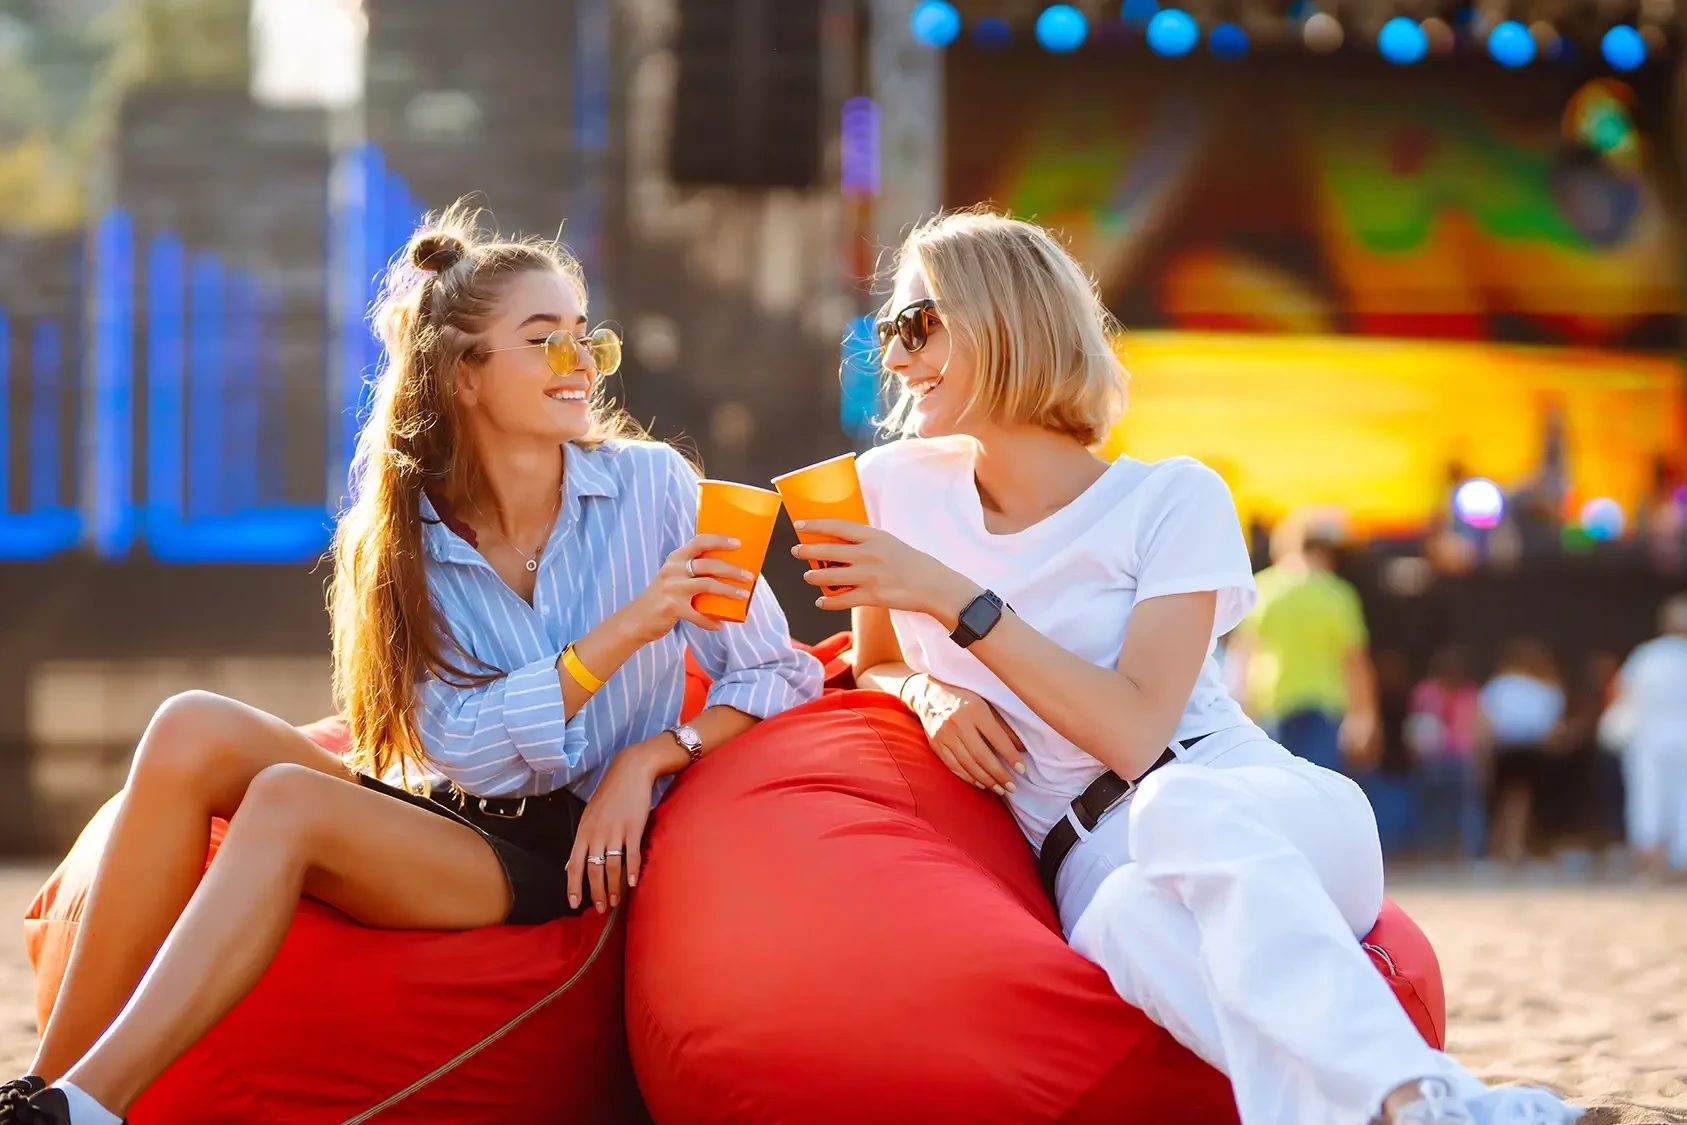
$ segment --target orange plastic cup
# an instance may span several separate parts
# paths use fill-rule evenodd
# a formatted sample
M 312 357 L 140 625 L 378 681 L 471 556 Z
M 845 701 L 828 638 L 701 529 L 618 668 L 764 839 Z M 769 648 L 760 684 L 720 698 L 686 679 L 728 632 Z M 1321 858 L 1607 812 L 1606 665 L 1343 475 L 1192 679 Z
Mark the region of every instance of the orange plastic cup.
M 727 481 L 703 480 L 700 485 L 697 533 L 730 537 L 739 540 L 740 546 L 735 551 L 706 551 L 704 557 L 721 559 L 760 576 L 781 504 L 781 497 L 773 491 Z M 742 623 L 747 617 L 750 602 L 715 594 L 699 594 L 693 600 L 693 607 L 713 619 L 725 622 Z M 747 583 L 721 578 L 730 585 L 753 591 L 754 581 Z
M 853 452 L 777 477 L 773 481 L 793 521 L 829 519 L 867 525 L 868 517 Z M 833 537 L 798 530 L 798 541 L 807 544 L 839 541 Z M 837 564 L 811 559 L 810 569 L 823 569 Z M 821 587 L 826 595 L 840 594 L 850 587 Z

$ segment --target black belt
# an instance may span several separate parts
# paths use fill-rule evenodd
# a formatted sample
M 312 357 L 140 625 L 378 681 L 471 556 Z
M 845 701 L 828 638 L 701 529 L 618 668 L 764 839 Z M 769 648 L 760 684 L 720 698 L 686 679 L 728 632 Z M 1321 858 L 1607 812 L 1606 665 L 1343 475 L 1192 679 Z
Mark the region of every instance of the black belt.
M 447 785 L 443 794 L 447 801 L 462 809 L 498 819 L 518 819 L 531 814 L 537 814 L 542 810 L 547 812 L 554 807 L 577 807 L 582 800 L 570 790 L 560 788 L 545 795 L 501 798 L 481 798 L 463 792 L 452 785 Z
M 1051 900 L 1055 899 L 1057 875 L 1064 860 L 1079 840 L 1079 835 L 1071 820 L 1076 819 L 1086 833 L 1092 831 L 1106 813 L 1131 794 L 1150 773 L 1176 760 L 1176 755 L 1170 747 L 1134 781 L 1126 781 L 1110 770 L 1103 773 L 1090 784 L 1082 794 L 1071 802 L 1072 817 L 1061 817 L 1047 835 L 1039 855 L 1039 870 L 1042 881 Z M 1183 740 L 1179 743 L 1186 751 L 1208 736 L 1203 735 Z

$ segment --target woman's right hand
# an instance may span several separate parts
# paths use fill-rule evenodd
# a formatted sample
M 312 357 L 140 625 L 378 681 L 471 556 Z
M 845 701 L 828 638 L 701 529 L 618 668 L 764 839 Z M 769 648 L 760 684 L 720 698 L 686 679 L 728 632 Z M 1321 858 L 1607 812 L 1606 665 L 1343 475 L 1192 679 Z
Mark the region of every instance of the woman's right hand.
M 955 775 L 968 782 L 1003 796 L 1016 789 L 1012 771 L 1023 774 L 1026 751 L 1019 739 L 993 706 L 979 695 L 918 673 L 904 685 L 903 698 L 921 721 L 934 752 Z
M 691 602 L 696 596 L 707 593 L 743 600 L 750 596 L 750 592 L 721 580 L 727 578 L 748 582 L 754 578 L 753 574 L 722 560 L 702 557 L 704 552 L 734 550 L 740 545 L 737 540 L 715 535 L 698 535 L 671 554 L 659 570 L 652 584 L 621 611 L 639 644 L 651 643 L 667 635 L 679 621 L 685 621 L 707 631 L 719 630 L 721 623 L 695 609 Z

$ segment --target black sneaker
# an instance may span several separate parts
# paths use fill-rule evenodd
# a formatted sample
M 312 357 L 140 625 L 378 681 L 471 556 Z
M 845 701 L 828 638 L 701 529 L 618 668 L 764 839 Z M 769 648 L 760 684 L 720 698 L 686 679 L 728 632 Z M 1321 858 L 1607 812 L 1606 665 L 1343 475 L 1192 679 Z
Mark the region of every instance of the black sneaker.
M 15 1120 L 15 1112 L 21 1107 L 26 1104 L 30 1097 L 46 1088 L 45 1081 L 36 1076 L 30 1075 L 11 1080 L 0 1084 L 0 1125 L 7 1125 Z
M 38 1091 L 19 1103 L 10 1117 L 5 1115 L 4 1106 L 0 1106 L 0 1125 L 74 1125 L 69 1105 L 63 1091 L 50 1087 Z

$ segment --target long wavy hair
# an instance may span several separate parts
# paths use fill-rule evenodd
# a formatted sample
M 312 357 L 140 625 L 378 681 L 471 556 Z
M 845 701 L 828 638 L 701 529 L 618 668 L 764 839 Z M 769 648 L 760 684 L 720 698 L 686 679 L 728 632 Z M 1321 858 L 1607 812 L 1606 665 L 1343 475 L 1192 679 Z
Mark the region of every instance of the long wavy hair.
M 473 495 L 480 472 L 454 401 L 457 372 L 461 364 L 481 362 L 479 337 L 511 278 L 534 270 L 562 275 L 586 308 L 586 286 L 579 263 L 554 240 L 504 240 L 479 228 L 479 212 L 460 201 L 441 214 L 427 217 L 388 269 L 372 318 L 385 353 L 374 384 L 372 412 L 360 435 L 353 463 L 351 505 L 337 524 L 329 604 L 332 621 L 335 693 L 348 719 L 351 742 L 347 764 L 382 777 L 396 769 L 405 783 L 426 776 L 426 756 L 415 717 L 418 683 L 429 674 L 461 686 L 485 685 L 506 673 L 466 654 L 431 601 L 424 566 L 421 502 L 425 490 L 449 496 Z M 590 448 L 611 437 L 643 438 L 640 428 L 603 394 L 601 380 L 594 390 L 589 433 L 575 443 Z

